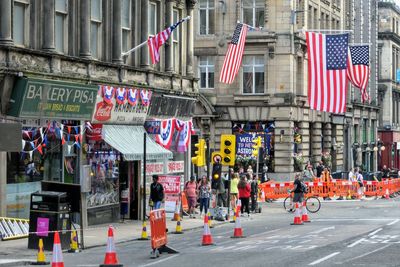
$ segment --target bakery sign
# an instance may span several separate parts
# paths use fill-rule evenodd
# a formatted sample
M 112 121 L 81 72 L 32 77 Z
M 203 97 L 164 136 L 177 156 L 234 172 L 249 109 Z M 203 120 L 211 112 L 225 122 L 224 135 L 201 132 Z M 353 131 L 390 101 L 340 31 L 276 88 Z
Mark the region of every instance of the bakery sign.
M 150 90 L 144 89 L 124 87 L 117 87 L 106 85 L 99 85 L 96 97 L 95 106 L 91 122 L 105 124 L 120 124 L 141 125 L 145 122 L 151 99 L 152 92 Z

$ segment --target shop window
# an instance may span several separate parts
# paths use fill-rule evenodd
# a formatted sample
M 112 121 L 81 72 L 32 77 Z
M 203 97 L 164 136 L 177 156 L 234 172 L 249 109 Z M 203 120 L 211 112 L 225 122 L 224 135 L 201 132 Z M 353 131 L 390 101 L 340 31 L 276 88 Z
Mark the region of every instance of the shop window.
M 101 50 L 101 36 L 102 14 L 102 0 L 91 0 L 91 34 L 90 39 L 91 53 L 92 57 L 98 59 L 100 58 Z
M 27 1 L 25 0 L 26 1 L 20 0 L 22 1 L 14 1 L 13 10 L 13 22 L 12 26 L 13 40 L 16 45 L 24 46 L 28 46 L 29 17 L 29 13 L 28 8 L 29 6 Z
M 199 31 L 200 35 L 209 35 L 214 34 L 215 30 L 215 11 L 214 0 L 200 0 L 199 7 L 199 16 L 200 20 L 199 25 Z
M 200 87 L 202 89 L 213 89 L 214 87 L 214 57 L 208 56 L 200 56 L 199 59 L 199 67 Z
M 265 0 L 243 0 L 242 3 L 242 12 L 243 22 L 249 25 L 256 27 L 264 27 L 264 20 Z
M 242 83 L 243 90 L 243 94 L 264 94 L 264 71 L 265 67 L 264 62 L 264 56 L 243 56 L 243 85 Z
M 55 45 L 56 51 L 60 52 L 61 53 L 66 53 L 67 51 L 67 41 L 68 33 L 67 20 L 68 10 L 67 1 L 65 0 L 56 0 L 55 3 Z

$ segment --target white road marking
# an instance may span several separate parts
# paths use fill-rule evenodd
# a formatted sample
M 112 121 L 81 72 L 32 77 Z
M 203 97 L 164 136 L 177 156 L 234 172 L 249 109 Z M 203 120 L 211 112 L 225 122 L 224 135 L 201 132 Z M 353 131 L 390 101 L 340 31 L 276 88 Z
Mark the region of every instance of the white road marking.
M 386 245 L 382 247 L 372 251 L 366 253 L 353 258 L 352 258 L 340 263 L 341 264 L 357 259 L 361 258 L 376 252 L 386 248 L 392 245 L 393 244 L 389 244 L 387 245 Z
M 387 226 L 393 225 L 400 221 L 400 219 L 397 219 L 387 224 Z
M 335 252 L 333 253 L 328 255 L 324 257 L 309 264 L 310 265 L 315 265 L 320 263 L 324 261 L 337 255 L 338 254 L 340 254 L 340 252 Z
M 318 234 L 328 230 L 332 230 L 335 229 L 335 226 L 331 226 L 331 227 L 322 228 L 322 229 L 315 231 L 314 231 L 309 234 Z
M 373 232 L 369 234 L 368 235 L 368 236 L 372 236 L 376 234 L 378 232 L 382 230 L 382 228 L 380 228 L 378 229 Z
M 395 218 L 329 218 L 325 219 L 314 219 L 314 221 L 391 221 L 397 219 Z
M 359 239 L 359 240 L 355 242 L 350 245 L 346 246 L 349 248 L 353 247 L 358 244 L 366 240 L 364 239 L 366 238 L 363 238 Z
M 172 259 L 179 256 L 179 254 L 175 254 L 177 255 L 174 255 L 170 257 L 161 259 L 157 261 L 152 262 L 144 265 L 141 265 L 141 267 L 151 266 L 165 261 Z

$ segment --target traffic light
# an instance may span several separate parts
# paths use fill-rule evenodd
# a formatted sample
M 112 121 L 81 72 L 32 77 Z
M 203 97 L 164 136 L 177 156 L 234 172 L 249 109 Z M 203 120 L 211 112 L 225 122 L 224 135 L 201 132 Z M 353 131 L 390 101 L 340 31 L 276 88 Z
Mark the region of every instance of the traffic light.
M 259 148 L 261 148 L 261 136 L 256 137 L 258 138 L 253 139 L 254 146 L 253 144 L 252 148 L 253 147 L 252 155 L 257 158 L 257 157 L 259 153 Z
M 205 166 L 206 158 L 206 154 L 205 149 L 206 151 L 206 146 L 205 139 L 199 139 L 198 143 L 194 145 L 199 150 L 195 151 L 196 156 L 191 158 L 193 164 L 199 167 Z
M 222 183 L 221 177 L 222 167 L 221 163 L 217 162 L 219 163 L 214 163 L 212 169 L 212 184 L 211 182 L 212 189 L 218 189 L 220 185 L 221 181 Z
M 221 135 L 221 147 L 220 152 L 222 156 L 222 160 L 221 164 L 227 166 L 234 166 L 235 162 L 236 146 L 236 136 L 234 135 Z

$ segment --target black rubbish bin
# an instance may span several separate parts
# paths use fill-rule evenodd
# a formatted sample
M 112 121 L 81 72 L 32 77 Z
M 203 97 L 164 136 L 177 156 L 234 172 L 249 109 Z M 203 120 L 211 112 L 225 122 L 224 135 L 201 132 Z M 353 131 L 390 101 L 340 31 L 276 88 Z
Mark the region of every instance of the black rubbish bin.
M 43 238 L 44 250 L 53 250 L 54 233 L 47 231 L 59 231 L 61 246 L 63 250 L 69 248 L 71 235 L 71 222 L 70 205 L 67 201 L 67 193 L 63 192 L 43 191 L 31 193 L 30 217 L 29 228 L 30 235 L 29 233 L 28 248 L 31 249 L 38 249 L 38 240 Z

